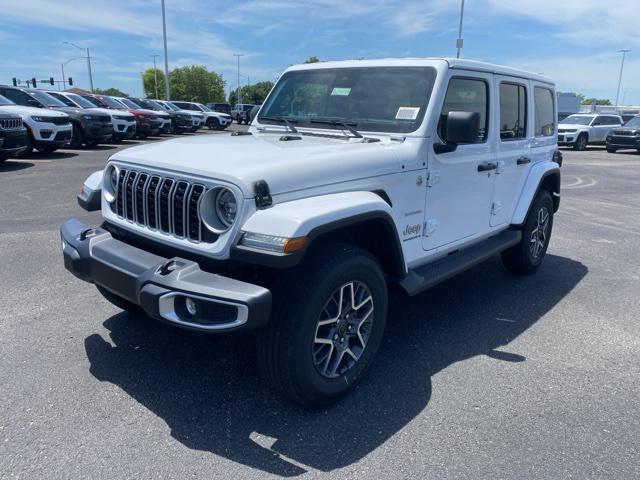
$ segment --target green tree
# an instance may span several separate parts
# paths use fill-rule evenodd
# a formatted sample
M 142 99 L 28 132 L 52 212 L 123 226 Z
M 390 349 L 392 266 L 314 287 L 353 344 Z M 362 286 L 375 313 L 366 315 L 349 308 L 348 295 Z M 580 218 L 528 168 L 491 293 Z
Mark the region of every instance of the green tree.
M 249 86 L 246 85 L 241 88 L 241 97 L 242 103 L 257 104 L 262 104 L 270 91 L 273 87 L 274 83 L 270 81 L 266 81 L 264 82 L 259 82 Z M 233 105 L 237 104 L 237 90 L 233 89 L 230 93 L 229 98 L 229 103 Z
M 606 106 L 610 106 L 612 102 L 608 99 L 585 98 L 581 100 L 581 104 L 584 105 L 591 105 L 595 99 L 596 106 L 597 105 Z
M 303 62 L 306 64 L 315 63 L 321 62 L 320 61 L 320 59 L 316 56 L 312 56 Z
M 94 91 L 95 94 L 110 96 L 117 96 L 124 97 L 128 96 L 128 94 L 123 92 L 116 88 L 112 87 L 105 89 L 95 88 Z
M 169 74 L 169 82 L 172 99 L 204 103 L 211 102 L 220 102 L 224 101 L 224 92 L 225 82 L 221 75 L 217 73 L 209 71 L 203 66 L 197 66 L 193 65 L 174 69 Z
M 143 72 L 144 95 L 148 98 L 156 98 L 161 99 L 165 97 L 165 76 L 163 70 L 157 69 L 149 68 Z M 157 79 L 157 90 L 156 87 L 156 77 Z

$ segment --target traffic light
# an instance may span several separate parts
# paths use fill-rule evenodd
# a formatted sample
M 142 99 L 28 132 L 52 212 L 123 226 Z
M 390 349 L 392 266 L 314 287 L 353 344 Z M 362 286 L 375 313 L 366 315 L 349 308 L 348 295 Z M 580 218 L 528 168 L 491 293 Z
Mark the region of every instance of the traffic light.
M 13 86 L 16 87 L 17 87 L 17 79 L 14 77 L 13 76 L 12 83 L 13 81 Z
M 55 85 L 55 82 L 53 77 L 50 77 L 49 81 L 52 86 Z
M 32 88 L 37 88 L 37 82 L 35 77 L 34 76 L 31 80 L 32 84 Z
M 69 86 L 73 86 L 73 80 L 71 76 L 70 78 L 69 76 L 68 81 Z

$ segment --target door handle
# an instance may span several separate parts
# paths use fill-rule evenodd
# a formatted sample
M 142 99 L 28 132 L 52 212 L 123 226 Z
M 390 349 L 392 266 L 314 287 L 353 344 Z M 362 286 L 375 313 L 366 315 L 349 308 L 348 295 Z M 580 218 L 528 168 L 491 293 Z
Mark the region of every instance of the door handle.
M 531 162 L 531 159 L 527 157 L 521 157 L 517 159 L 517 165 L 522 165 L 527 164 Z
M 497 168 L 497 164 L 489 162 L 481 164 L 480 163 L 477 167 L 477 172 L 482 172 L 494 170 Z

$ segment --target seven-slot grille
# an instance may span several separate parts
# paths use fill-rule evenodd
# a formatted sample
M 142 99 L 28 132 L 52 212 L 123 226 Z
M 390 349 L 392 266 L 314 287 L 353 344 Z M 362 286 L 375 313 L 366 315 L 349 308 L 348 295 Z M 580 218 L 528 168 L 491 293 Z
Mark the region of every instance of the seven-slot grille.
M 19 118 L 1 118 L 0 121 L 0 128 L 4 130 L 14 130 L 21 129 L 23 126 L 22 119 L 18 117 Z
M 168 234 L 198 242 L 213 242 L 218 237 L 212 235 L 203 224 L 198 213 L 198 202 L 207 189 L 204 185 L 149 173 L 121 168 L 119 172 L 117 196 L 115 201 L 112 205 L 112 210 L 120 217 L 142 226 Z

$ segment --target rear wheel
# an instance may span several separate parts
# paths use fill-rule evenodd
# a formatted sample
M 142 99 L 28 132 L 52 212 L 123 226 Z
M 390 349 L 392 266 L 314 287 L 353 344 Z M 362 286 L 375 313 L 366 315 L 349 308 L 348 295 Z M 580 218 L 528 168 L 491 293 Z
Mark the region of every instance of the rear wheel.
M 546 190 L 540 190 L 534 200 L 522 230 L 522 240 L 516 245 L 502 252 L 502 260 L 505 267 L 512 272 L 522 274 L 530 274 L 537 270 L 543 262 L 550 240 L 553 224 L 553 202 L 550 193 Z
M 617 149 L 617 148 L 609 146 L 607 146 L 606 149 L 607 152 L 610 153 L 616 153 Z
M 307 260 L 274 288 L 274 310 L 268 327 L 258 338 L 258 356 L 261 370 L 266 379 L 288 399 L 306 407 L 319 407 L 331 404 L 343 397 L 362 379 L 381 342 L 387 315 L 387 292 L 385 279 L 379 263 L 365 251 L 349 245 L 332 245 Z
M 586 150 L 588 142 L 588 138 L 586 134 L 580 134 L 576 140 L 573 146 L 574 150 L 581 151 L 582 151 Z

